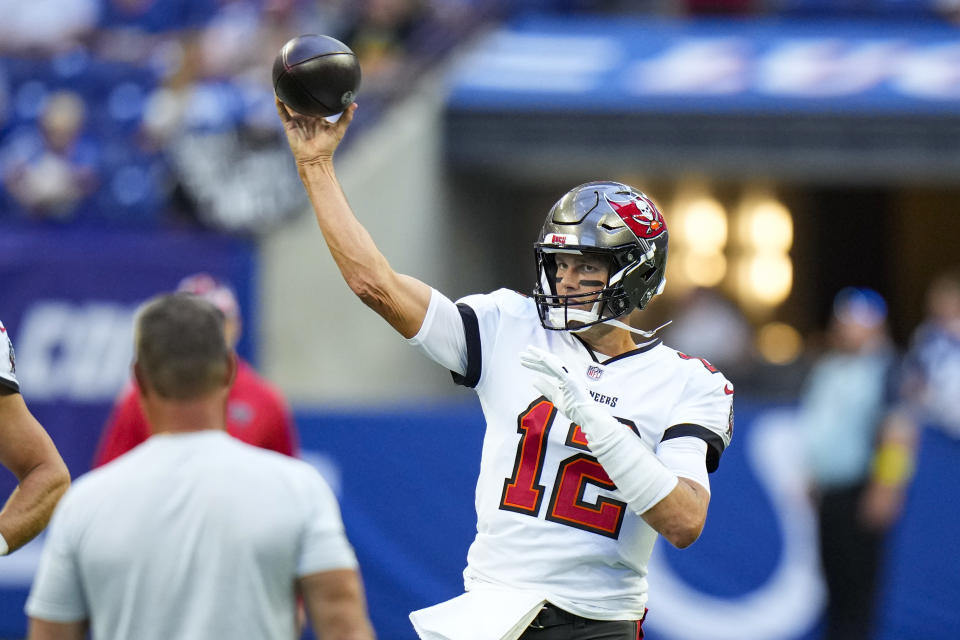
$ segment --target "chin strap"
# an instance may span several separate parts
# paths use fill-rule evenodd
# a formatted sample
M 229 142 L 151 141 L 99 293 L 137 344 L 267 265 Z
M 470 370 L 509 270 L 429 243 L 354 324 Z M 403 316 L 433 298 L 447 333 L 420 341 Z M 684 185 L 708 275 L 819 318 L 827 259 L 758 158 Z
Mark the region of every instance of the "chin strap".
M 650 331 L 638 329 L 616 319 L 612 319 L 604 322 L 601 324 L 609 324 L 626 330 L 630 332 L 641 336 L 648 339 L 652 338 L 662 329 L 672 323 L 672 319 Z M 572 329 L 570 333 L 580 333 L 591 328 L 590 326 L 577 329 Z

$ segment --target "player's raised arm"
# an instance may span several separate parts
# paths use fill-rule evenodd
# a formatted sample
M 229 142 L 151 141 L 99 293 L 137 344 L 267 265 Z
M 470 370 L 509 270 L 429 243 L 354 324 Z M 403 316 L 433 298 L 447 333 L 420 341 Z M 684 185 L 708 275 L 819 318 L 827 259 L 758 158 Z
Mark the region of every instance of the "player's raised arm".
M 332 123 L 323 118 L 302 115 L 291 111 L 277 99 L 277 109 L 285 128 L 286 136 L 327 245 L 347 284 L 361 300 L 379 314 L 407 339 L 416 335 L 423 321 L 430 301 L 431 288 L 413 277 L 395 273 L 368 233 L 355 217 L 336 178 L 333 163 L 333 155 L 353 118 L 357 105 L 351 105 L 337 122 Z

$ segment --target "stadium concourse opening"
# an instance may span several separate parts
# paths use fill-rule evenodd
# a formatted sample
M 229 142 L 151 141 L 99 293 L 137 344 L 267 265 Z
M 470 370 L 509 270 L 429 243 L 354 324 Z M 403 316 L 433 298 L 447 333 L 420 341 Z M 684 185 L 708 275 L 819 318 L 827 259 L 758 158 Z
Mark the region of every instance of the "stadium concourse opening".
M 597 179 L 619 179 L 650 194 L 662 207 L 672 234 L 666 294 L 649 308 L 650 315 L 662 314 L 688 288 L 707 287 L 730 298 L 758 330 L 778 321 L 780 337 L 808 335 L 822 327 L 834 295 L 845 285 L 873 287 L 890 300 L 893 335 L 901 344 L 921 317 L 923 292 L 932 275 L 955 262 L 945 238 L 957 237 L 959 223 L 949 208 L 960 187 L 960 83 L 947 70 L 955 67 L 956 26 L 944 21 L 875 21 L 868 24 L 837 20 L 672 20 L 659 18 L 565 17 L 538 15 L 515 19 L 479 40 L 451 73 L 444 122 L 446 165 L 459 188 L 457 212 L 502 217 L 490 241 L 526 252 L 541 213 L 573 185 Z M 530 276 L 523 262 L 505 261 L 498 265 L 500 281 L 528 289 Z
M 736 303 L 756 328 L 773 321 L 786 323 L 804 336 L 817 331 L 827 320 L 835 293 L 846 285 L 865 286 L 881 292 L 891 303 L 890 319 L 894 338 L 903 345 L 922 315 L 924 282 L 954 258 L 948 238 L 960 237 L 960 219 L 950 207 L 960 195 L 955 187 L 865 184 L 845 185 L 768 180 L 759 188 L 752 182 L 727 180 L 646 178 L 639 174 L 595 175 L 587 165 L 581 172 L 571 171 L 560 180 L 535 182 L 511 178 L 499 172 L 452 171 L 450 184 L 457 220 L 482 219 L 491 224 L 471 226 L 450 225 L 471 237 L 473 247 L 497 246 L 499 255 L 520 257 L 496 262 L 484 282 L 470 283 L 482 290 L 495 286 L 509 286 L 525 292 L 532 288 L 532 239 L 536 237 L 543 214 L 573 183 L 603 178 L 615 178 L 645 191 L 662 207 L 671 235 L 667 291 L 646 312 L 651 327 L 669 318 L 677 302 L 689 289 L 699 286 L 713 288 Z M 761 305 L 751 301 L 750 281 L 738 268 L 751 253 L 751 241 L 762 251 L 778 245 L 787 265 L 785 289 Z M 773 226 L 752 227 L 742 224 L 744 202 L 758 192 L 788 215 L 786 246 Z M 685 273 L 691 252 L 698 252 L 697 239 L 719 233 L 721 239 L 705 241 L 720 257 L 706 273 L 692 278 Z M 707 204 L 719 219 L 715 221 L 703 214 L 692 224 L 682 207 L 692 199 Z

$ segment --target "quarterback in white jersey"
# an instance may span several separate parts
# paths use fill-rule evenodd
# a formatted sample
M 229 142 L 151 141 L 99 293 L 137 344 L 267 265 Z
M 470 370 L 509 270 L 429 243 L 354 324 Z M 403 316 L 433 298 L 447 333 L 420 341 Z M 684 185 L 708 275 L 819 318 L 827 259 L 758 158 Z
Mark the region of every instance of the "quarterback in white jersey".
M 663 291 L 668 235 L 662 214 L 645 194 L 617 182 L 588 182 L 569 191 L 551 209 L 535 246 L 539 280 L 532 297 L 504 290 L 463 298 L 457 305 L 421 281 L 395 272 L 353 215 L 334 174 L 332 157 L 356 110 L 353 104 L 336 123 L 292 113 L 278 101 L 278 112 L 326 243 L 350 288 L 410 342 L 453 373 L 455 381 L 477 390 L 487 423 L 476 495 L 478 534 L 469 551 L 464 596 L 410 615 L 420 637 L 454 640 L 484 639 L 577 640 L 640 638 L 647 597 L 646 565 L 658 533 L 680 548 L 690 545 L 702 531 L 709 501 L 708 471 L 715 469 L 732 433 L 732 385 L 709 363 L 663 346 L 653 332 L 639 331 L 622 320 Z
M 678 465 L 674 471 L 707 486 L 705 460 L 714 468 L 730 437 L 731 385 L 714 367 L 667 347 L 656 339 L 612 359 L 595 352 L 573 333 L 542 329 L 533 299 L 503 289 L 489 295 L 470 296 L 461 300 L 459 309 L 476 331 L 465 340 L 467 371 L 474 367 L 470 380 L 458 374 L 456 379 L 477 390 L 487 423 L 476 499 L 478 534 L 468 553 L 467 584 L 484 582 L 541 591 L 545 599 L 579 615 L 602 620 L 642 618 L 646 599 L 646 564 L 657 534 L 625 501 L 591 451 L 579 426 L 558 411 L 533 385 L 534 374 L 523 366 L 517 355 L 532 344 L 561 358 L 578 378 L 595 403 L 604 408 L 652 452 L 662 449 L 668 461 L 692 447 L 701 461 L 700 467 Z M 413 343 L 439 343 L 439 322 L 430 315 Z

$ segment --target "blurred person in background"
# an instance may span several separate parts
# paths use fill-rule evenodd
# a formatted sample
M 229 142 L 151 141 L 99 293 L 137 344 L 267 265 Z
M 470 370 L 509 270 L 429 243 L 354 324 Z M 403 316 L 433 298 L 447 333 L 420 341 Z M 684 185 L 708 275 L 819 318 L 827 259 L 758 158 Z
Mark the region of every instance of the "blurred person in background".
M 0 511 L 0 557 L 21 547 L 39 534 L 47 524 L 56 505 L 70 483 L 69 472 L 54 444 L 46 432 L 29 411 L 20 393 L 20 387 L 16 374 L 13 344 L 4 325 L 0 321 L 0 464 L 16 476 L 19 484 Z
M 78 94 L 65 89 L 52 94 L 47 100 L 40 118 L 39 128 L 17 135 L 4 168 L 3 182 L 18 206 L 34 217 L 44 219 L 69 220 L 75 218 L 84 203 L 100 184 L 100 154 L 97 144 L 85 134 L 87 111 L 83 98 Z
M 927 289 L 925 318 L 913 333 L 900 375 L 898 399 L 886 422 L 874 468 L 875 481 L 867 498 L 867 516 L 880 525 L 897 522 L 887 563 L 886 597 L 879 621 L 882 639 L 937 640 L 957 637 L 960 626 L 960 579 L 960 558 L 953 546 L 960 537 L 960 509 L 956 508 L 956 488 L 960 483 L 960 266 L 954 266 L 935 277 Z M 901 571 L 900 567 L 910 567 L 913 571 Z M 908 581 L 904 577 L 918 577 Z
M 882 422 L 889 406 L 892 375 L 895 369 L 896 357 L 886 322 L 887 308 L 885 301 L 876 291 L 864 288 L 845 288 L 835 296 L 829 327 L 830 348 L 815 363 L 809 374 L 799 405 L 799 420 L 805 440 L 806 457 L 819 523 L 819 545 L 828 594 L 825 635 L 828 640 L 869 639 L 884 530 L 865 515 L 864 496 L 871 483 L 871 464 Z
M 363 73 L 364 90 L 377 94 L 397 89 L 397 83 L 408 82 L 407 74 L 402 73 L 410 55 L 410 41 L 413 34 L 428 19 L 430 4 L 421 0 L 359 0 L 353 10 L 353 19 L 343 36 L 343 40 L 357 54 Z
M 664 328 L 664 338 L 671 344 L 689 353 L 696 353 L 735 378 L 739 379 L 735 372 L 743 371 L 750 362 L 752 354 L 752 327 L 737 306 L 717 290 L 704 287 L 694 287 L 684 294 L 678 302 L 673 321 Z
M 691 545 L 702 532 L 710 499 L 709 479 L 732 436 L 733 386 L 712 364 L 664 346 L 653 331 L 638 330 L 625 322 L 664 289 L 668 235 L 664 218 L 649 197 L 627 185 L 607 181 L 585 183 L 568 191 L 549 211 L 535 246 L 538 282 L 532 297 L 505 289 L 464 298 L 457 304 L 420 280 L 395 272 L 354 215 L 335 176 L 332 158 L 357 109 L 353 104 L 336 122 L 294 114 L 277 101 L 287 138 L 329 250 L 349 288 L 411 344 L 452 373 L 455 383 L 477 390 L 487 424 L 476 492 L 477 535 L 469 550 L 464 575 L 465 595 L 410 614 L 421 638 L 444 638 L 481 637 L 533 640 L 635 640 L 641 636 L 647 601 L 647 563 L 659 534 L 679 549 Z
M 134 372 L 140 397 L 153 436 L 128 456 L 78 479 L 56 510 L 27 603 L 30 640 L 81 640 L 89 629 L 94 640 L 164 640 L 187 638 L 276 639 L 297 637 L 297 597 L 301 595 L 316 635 L 327 640 L 373 640 L 355 554 L 346 538 L 336 498 L 319 473 L 307 463 L 242 443 L 225 434 L 227 397 L 238 363 L 225 335 L 224 314 L 199 296 L 181 293 L 157 297 L 141 307 L 136 319 Z
M 298 437 L 291 413 L 280 392 L 258 375 L 250 364 L 238 358 L 237 374 L 229 393 L 226 420 L 226 432 L 244 442 L 290 456 L 298 455 Z M 122 455 L 148 439 L 150 431 L 141 403 L 137 382 L 133 380 L 121 394 L 103 431 L 93 465 L 99 467 Z M 231 286 L 207 274 L 201 273 L 184 278 L 176 291 L 196 295 L 214 304 L 225 316 L 224 336 L 230 349 L 234 349 L 240 337 L 241 327 L 240 309 Z
M 47 0 L 25 3 L 18 0 L 0 0 L 0 53 L 16 55 L 41 55 L 62 53 L 80 45 L 91 37 L 100 12 L 100 0 Z

